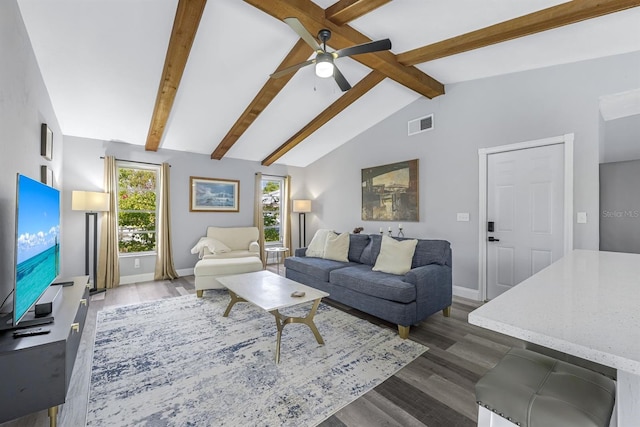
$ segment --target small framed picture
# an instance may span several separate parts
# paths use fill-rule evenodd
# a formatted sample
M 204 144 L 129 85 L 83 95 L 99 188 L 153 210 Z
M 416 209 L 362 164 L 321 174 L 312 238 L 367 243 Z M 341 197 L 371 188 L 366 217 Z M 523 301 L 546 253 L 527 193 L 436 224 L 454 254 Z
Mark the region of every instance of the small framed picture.
M 239 212 L 239 180 L 233 180 L 209 178 L 197 177 L 190 177 L 190 212 Z
M 42 183 L 47 185 L 53 187 L 53 173 L 51 169 L 47 166 L 45 165 L 41 165 L 40 168 L 40 180 Z
M 48 160 L 52 160 L 53 142 L 53 133 L 46 123 L 41 124 L 41 154 L 44 158 Z

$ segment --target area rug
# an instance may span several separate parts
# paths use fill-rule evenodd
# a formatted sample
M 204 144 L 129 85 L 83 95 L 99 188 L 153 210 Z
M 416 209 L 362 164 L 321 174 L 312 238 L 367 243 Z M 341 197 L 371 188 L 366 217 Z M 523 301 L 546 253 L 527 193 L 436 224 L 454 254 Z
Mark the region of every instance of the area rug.
M 283 330 L 280 364 L 275 363 L 276 326 L 273 316 L 247 303 L 236 303 L 228 318 L 221 317 L 230 298 L 225 291 L 207 291 L 202 299 L 192 295 L 103 310 L 98 313 L 87 420 L 87 426 L 311 426 L 321 422 L 392 375 L 428 349 L 414 341 L 400 339 L 396 332 L 372 324 L 324 304 L 320 305 L 314 320 L 326 344 L 320 346 L 305 324 L 289 324 Z M 303 306 L 284 313 L 291 315 L 305 315 L 309 308 Z

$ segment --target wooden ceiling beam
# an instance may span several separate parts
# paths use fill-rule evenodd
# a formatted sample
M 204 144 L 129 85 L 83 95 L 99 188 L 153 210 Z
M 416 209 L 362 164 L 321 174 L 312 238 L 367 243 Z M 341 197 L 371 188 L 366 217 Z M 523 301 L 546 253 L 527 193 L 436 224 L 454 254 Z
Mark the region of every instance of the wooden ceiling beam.
M 337 25 L 343 25 L 360 17 L 391 1 L 392 0 L 339 0 L 338 2 L 329 7 L 325 11 L 325 18 Z
M 261 164 L 265 166 L 271 165 L 313 133 L 365 94 L 384 79 L 385 75 L 376 71 L 372 71 L 349 90 L 343 94 L 340 98 L 328 107 L 282 145 L 263 160 Z
M 145 146 L 146 151 L 158 151 L 163 135 L 188 58 L 207 0 L 179 0 L 164 65 L 153 113 Z
M 278 94 L 296 73 L 292 73 L 276 79 L 268 78 L 266 83 L 244 111 L 216 148 L 211 154 L 212 159 L 220 160 L 265 109 L 269 104 Z M 304 61 L 308 59 L 314 50 L 300 38 L 292 49 L 278 67 L 275 72 Z
M 519 17 L 439 42 L 408 51 L 397 55 L 397 60 L 402 64 L 409 66 L 477 49 L 571 24 L 640 6 L 640 0 L 575 0 Z
M 369 38 L 347 25 L 340 26 L 325 18 L 325 11 L 317 5 L 309 0 L 244 0 L 248 3 L 279 20 L 289 17 L 297 17 L 311 34 L 316 34 L 320 29 L 327 28 L 333 33 L 329 44 L 335 49 L 340 49 L 359 44 L 370 42 Z M 444 85 L 416 68 L 404 66 L 397 61 L 395 55 L 389 51 L 354 55 L 353 59 L 372 69 L 380 72 L 391 79 L 409 88 L 426 97 L 431 98 L 444 94 Z

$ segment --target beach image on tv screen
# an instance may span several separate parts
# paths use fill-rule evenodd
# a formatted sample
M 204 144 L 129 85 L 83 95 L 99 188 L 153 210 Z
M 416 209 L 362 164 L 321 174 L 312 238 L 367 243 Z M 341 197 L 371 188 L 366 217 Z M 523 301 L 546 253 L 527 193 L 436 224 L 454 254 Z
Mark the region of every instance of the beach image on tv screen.
M 19 176 L 19 181 L 17 231 L 17 260 L 14 317 L 18 320 L 28 311 L 30 307 L 58 275 L 59 261 L 59 229 L 60 225 L 59 200 L 59 191 L 23 176 Z

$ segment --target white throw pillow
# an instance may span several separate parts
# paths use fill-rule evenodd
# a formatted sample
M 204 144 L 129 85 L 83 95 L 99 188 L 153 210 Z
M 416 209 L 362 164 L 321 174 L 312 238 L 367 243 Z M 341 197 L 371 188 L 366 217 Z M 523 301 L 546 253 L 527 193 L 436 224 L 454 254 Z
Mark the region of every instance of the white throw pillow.
M 415 239 L 398 241 L 383 234 L 380 251 L 372 271 L 378 271 L 400 275 L 407 273 L 411 268 L 412 260 L 418 240 Z
M 199 258 L 201 259 L 203 255 L 212 254 L 217 254 L 229 252 L 232 250 L 217 239 L 209 237 L 202 237 L 198 242 L 191 250 L 191 254 L 198 254 Z M 206 250 L 208 250 L 208 254 Z
M 349 233 L 343 233 L 339 235 L 335 235 L 335 233 L 327 235 L 324 251 L 324 255 L 323 258 L 326 259 L 345 262 L 348 262 L 349 242 L 350 242 Z
M 305 256 L 310 257 L 315 257 L 322 258 L 324 255 L 325 245 L 327 237 L 329 234 L 336 235 L 333 231 L 329 229 L 320 229 L 316 231 L 316 232 L 312 240 L 308 246 L 306 252 Z

